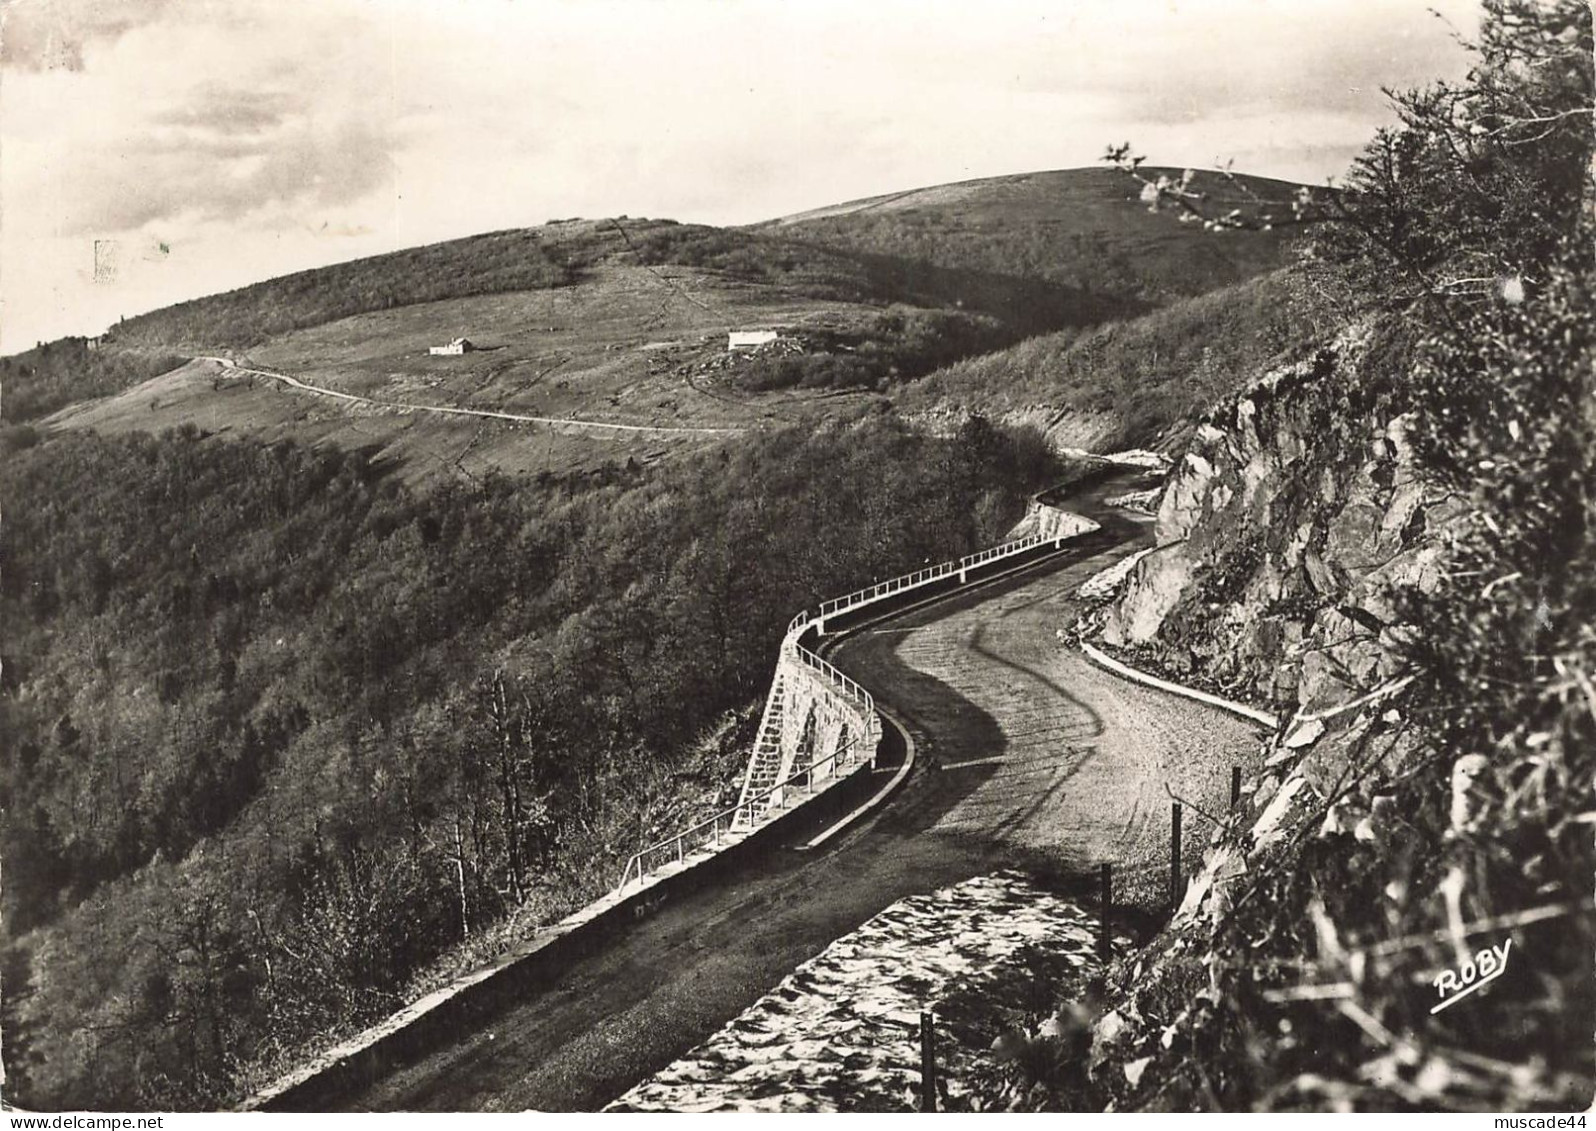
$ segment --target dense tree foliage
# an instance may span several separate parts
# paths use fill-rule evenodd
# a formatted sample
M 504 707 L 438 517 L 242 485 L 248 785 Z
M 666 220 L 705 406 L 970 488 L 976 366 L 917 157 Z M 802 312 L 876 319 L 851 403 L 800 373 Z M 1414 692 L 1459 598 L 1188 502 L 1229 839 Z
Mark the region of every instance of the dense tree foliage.
M 41 418 L 68 404 L 111 394 L 182 364 L 187 359 L 162 350 L 139 352 L 109 349 L 92 349 L 84 338 L 69 338 L 45 344 L 17 355 L 0 358 L 0 387 L 4 387 L 0 407 L 5 423 L 15 425 Z M 13 448 L 24 433 L 14 433 L 6 446 Z
M 1428 475 L 1470 503 L 1463 519 L 1447 535 L 1452 562 L 1437 592 L 1411 595 L 1407 613 L 1422 627 L 1411 645 L 1438 750 L 1486 755 L 1493 803 L 1489 834 L 1476 859 L 1499 902 L 1588 895 L 1593 863 L 1590 829 L 1579 824 L 1596 768 L 1596 700 L 1589 695 L 1596 657 L 1596 370 L 1592 353 L 1596 327 L 1596 238 L 1591 9 L 1577 0 L 1487 0 L 1475 65 L 1463 85 L 1442 84 L 1397 98 L 1401 127 L 1381 133 L 1355 167 L 1356 207 L 1318 241 L 1317 252 L 1363 287 L 1378 278 L 1375 306 L 1400 305 L 1403 371 L 1386 375 L 1393 408 L 1413 413 L 1413 440 Z
M 1590 808 L 1596 789 L 1596 209 L 1592 12 L 1581 0 L 1488 0 L 1476 66 L 1463 87 L 1440 87 L 1401 99 L 1402 130 L 1379 138 L 1359 168 L 1368 201 L 1351 236 L 1357 269 L 1381 273 L 1394 293 L 1414 296 L 1403 317 L 1418 328 L 1409 378 L 1397 390 L 1399 403 L 1415 413 L 1415 442 L 1428 473 L 1469 502 L 1465 517 L 1449 535 L 1450 562 L 1435 593 L 1412 596 L 1403 613 L 1419 627 L 1410 648 L 1425 725 L 1441 758 L 1401 790 L 1413 798 L 1441 796 L 1460 765 L 1477 774 L 1478 810 L 1461 830 L 1430 801 L 1436 886 L 1456 890 L 1461 914 L 1473 921 L 1589 902 L 1596 859 Z M 1499 1003 L 1489 1025 L 1451 1016 L 1450 1038 L 1467 1048 L 1506 1058 L 1535 1048 L 1544 1058 L 1537 1073 L 1502 1091 L 1510 1107 L 1537 1095 L 1590 1096 L 1594 1072 L 1588 1038 L 1596 1013 L 1591 964 L 1596 925 L 1588 911 L 1517 936 L 1532 951 L 1541 986 L 1525 1000 Z
M 61 435 L 6 457 L 3 744 L 8 1089 L 25 1106 L 211 1106 L 325 1038 L 388 1010 L 449 963 L 467 961 L 611 885 L 626 855 L 724 798 L 787 620 L 806 601 L 994 540 L 1055 468 L 1045 446 L 974 420 L 955 440 L 925 439 L 885 415 L 864 415 L 805 431 L 782 430 L 650 472 L 615 472 L 604 485 L 488 479 L 415 493 L 339 451 L 216 441 L 189 429 L 157 437 Z
M 1014 336 L 995 318 L 950 310 L 932 310 L 895 306 L 848 330 L 805 330 L 800 351 L 757 352 L 743 357 L 732 355 L 731 379 L 738 387 L 751 391 L 790 388 L 832 388 L 865 387 L 885 389 L 922 376 L 938 368 L 1004 345 Z
M 287 275 L 125 319 L 110 332 L 117 342 L 204 348 L 245 347 L 286 332 L 359 313 L 469 295 L 558 287 L 576 281 L 576 269 L 558 247 L 548 247 L 537 230 L 513 230 L 421 247 Z
M 1437 533 L 1446 554 L 1433 588 L 1399 590 L 1395 640 L 1414 680 L 1399 702 L 1417 752 L 1398 767 L 1386 766 L 1378 743 L 1348 772 L 1346 806 L 1369 815 L 1370 836 L 1305 853 L 1303 874 L 1272 878 L 1267 906 L 1238 917 L 1233 933 L 1290 937 L 1286 923 L 1323 893 L 1335 933 L 1352 945 L 1384 945 L 1390 953 L 1387 977 L 1358 987 L 1358 1006 L 1415 1052 L 1367 1093 L 1349 1082 L 1361 1071 L 1351 1053 L 1340 1059 L 1325 1094 L 1383 1106 L 1449 1104 L 1519 1109 L 1534 1103 L 1589 1104 L 1596 1073 L 1588 1038 L 1596 1013 L 1590 957 L 1596 936 L 1589 904 L 1596 867 L 1590 808 L 1596 789 L 1596 463 L 1596 249 L 1591 8 L 1580 0 L 1487 0 L 1469 77 L 1396 97 L 1400 126 L 1379 134 L 1355 167 L 1344 217 L 1317 232 L 1312 250 L 1319 277 L 1357 299 L 1385 356 L 1347 397 L 1378 406 L 1379 419 L 1404 416 L 1425 478 L 1452 494 L 1451 516 Z M 1404 985 L 1461 963 L 1463 924 L 1498 924 L 1469 938 L 1470 951 L 1512 935 L 1515 991 L 1496 994 L 1484 1010 L 1453 1009 L 1433 1019 L 1414 1007 Z M 1362 1040 L 1346 1018 L 1340 1033 L 1305 1032 L 1302 1044 Z M 1291 1068 L 1284 1053 L 1253 1079 Z M 1335 962 L 1321 925 L 1318 961 Z
M 1438 329 L 1459 309 L 1473 309 L 1482 298 L 1516 302 L 1526 282 L 1562 254 L 1586 216 L 1591 141 L 1589 12 L 1585 5 L 1564 0 L 1485 0 L 1481 37 L 1472 47 L 1477 62 L 1462 84 L 1440 83 L 1393 97 L 1400 125 L 1380 131 L 1353 167 L 1335 220 L 1318 229 L 1309 259 L 1329 264 L 1362 304 L 1401 309 Z
M 1082 418 L 1112 418 L 1114 431 L 1104 442 L 1123 446 L 1148 445 L 1168 438 L 1170 430 L 1229 397 L 1264 363 L 1313 341 L 1342 317 L 1339 311 L 1327 310 L 1312 281 L 1294 271 L 1282 270 L 1118 322 L 1037 336 L 1003 350 L 975 354 L 939 370 L 899 393 L 899 403 L 909 409 L 944 401 L 996 409 L 1044 403 Z

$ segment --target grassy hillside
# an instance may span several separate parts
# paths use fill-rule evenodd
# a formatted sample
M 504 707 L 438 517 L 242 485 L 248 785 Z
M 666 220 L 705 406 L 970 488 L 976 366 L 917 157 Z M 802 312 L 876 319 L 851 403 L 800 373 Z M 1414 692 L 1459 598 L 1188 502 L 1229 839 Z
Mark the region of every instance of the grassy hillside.
M 1088 419 L 1100 445 L 1146 446 L 1169 438 L 1168 430 L 1234 393 L 1259 366 L 1322 335 L 1338 317 L 1295 273 L 1284 269 L 1170 305 L 1126 321 L 1038 336 L 1004 349 L 963 359 L 899 390 L 893 400 L 907 412 L 978 410 L 995 414 L 1024 413 L 1068 431 L 1072 423 Z
M 885 254 L 867 254 L 798 241 L 783 233 L 760 233 L 623 217 L 616 220 L 554 222 L 541 227 L 486 234 L 295 273 L 127 319 L 111 335 L 121 343 L 247 347 L 278 335 L 358 314 L 475 295 L 544 290 L 572 286 L 601 266 L 688 267 L 743 284 L 774 289 L 785 295 L 858 303 L 903 303 L 927 307 L 956 306 L 996 314 L 1032 329 L 1095 320 L 1118 310 L 1089 304 L 1071 289 L 1047 282 L 1026 283 L 1024 272 L 989 273 L 963 266 L 935 269 Z
M 453 298 L 570 286 L 599 264 L 697 267 L 737 280 L 822 299 L 962 308 L 988 313 L 1029 330 L 1089 322 L 1246 278 L 1278 263 L 1281 243 L 1278 233 L 1215 236 L 1148 212 L 1135 201 L 1134 184 L 1111 170 L 1090 169 L 996 178 L 841 205 L 744 229 L 731 230 L 640 219 L 552 222 L 539 227 L 489 233 L 303 271 L 126 319 L 113 332 L 124 343 L 245 347 L 282 333 L 358 314 Z M 1216 197 L 1249 203 L 1231 184 L 1216 176 L 1209 187 Z M 1276 197 L 1294 187 L 1250 178 L 1243 183 Z
M 753 231 L 960 270 L 1039 280 L 1123 304 L 1134 300 L 1150 306 L 1235 283 L 1280 265 L 1285 234 L 1279 231 L 1214 233 L 1180 223 L 1170 214 L 1153 214 L 1137 202 L 1137 184 L 1116 170 L 1104 168 L 1058 171 L 993 178 L 893 194 L 807 212 L 753 226 Z M 1217 174 L 1199 174 L 1194 187 L 1210 194 L 1215 204 L 1250 211 L 1254 203 L 1244 190 Z M 1286 200 L 1298 186 L 1260 178 L 1240 177 L 1239 184 L 1259 196 Z
M 928 387 L 967 408 L 1007 404 L 1022 391 L 1013 376 L 1050 363 L 1059 346 L 1090 327 L 1109 325 L 1267 270 L 1280 260 L 1278 233 L 1206 233 L 1137 203 L 1134 183 L 1110 170 L 1079 170 L 972 182 L 844 205 L 742 230 L 643 219 L 573 220 L 461 239 L 293 274 L 131 318 L 112 329 L 101 352 L 57 348 L 48 365 L 26 357 L 7 365 L 6 420 L 28 421 L 83 400 L 131 392 L 67 414 L 53 424 L 125 432 L 194 425 L 207 431 L 331 443 L 381 456 L 413 479 L 502 469 L 515 474 L 595 469 L 612 460 L 651 460 L 682 445 L 565 431 L 478 425 L 396 410 L 355 409 L 193 367 L 146 384 L 183 354 L 229 351 L 335 389 L 399 406 L 426 405 L 669 427 L 749 428 L 833 408 L 831 397 L 883 390 L 1040 335 L 1071 331 Z M 1166 395 L 1156 360 L 1114 366 L 1106 386 L 1077 366 L 1060 409 L 1107 400 L 1131 408 L 1129 423 L 1108 430 L 1137 435 L 1172 415 L 1144 405 Z M 796 349 L 750 361 L 726 356 L 724 332 L 749 327 L 781 329 Z M 431 359 L 427 346 L 461 335 L 489 348 L 461 358 Z M 1181 350 L 1210 332 L 1189 318 L 1179 326 Z M 1250 180 L 1255 189 L 1277 196 L 1290 187 Z M 1214 181 L 1216 194 L 1235 193 L 1232 182 Z
M 208 431 L 334 443 L 383 455 L 411 478 L 498 468 L 514 473 L 570 470 L 663 454 L 660 444 L 615 436 L 489 427 L 405 413 L 370 413 L 195 368 L 146 384 L 174 353 L 232 352 L 335 389 L 400 405 L 423 404 L 655 426 L 750 427 L 792 418 L 800 407 L 838 392 L 884 388 L 1041 331 L 1099 322 L 1141 308 L 1048 281 L 827 248 L 774 235 L 623 218 L 552 223 L 537 229 L 496 233 L 290 275 L 132 318 L 111 330 L 101 352 L 56 348 L 48 368 L 31 356 L 7 365 L 7 421 L 26 421 L 92 397 L 110 400 L 69 412 L 56 424 L 126 432 L 192 425 Z M 803 354 L 742 360 L 725 356 L 725 331 L 749 327 L 781 329 Z M 460 358 L 431 358 L 427 347 L 463 334 L 486 349 Z
M 557 287 L 574 281 L 576 269 L 556 247 L 547 245 L 535 231 L 523 230 L 486 234 L 295 273 L 125 319 L 109 335 L 123 343 L 200 345 L 208 347 L 246 346 L 271 335 L 365 311 L 386 309 L 462 295 Z
M 287 275 L 128 319 L 114 330 L 123 342 L 243 347 L 282 333 L 358 314 L 451 298 L 569 286 L 601 264 L 697 267 L 734 279 L 822 299 L 962 308 L 988 313 L 1029 332 L 1097 321 L 1244 279 L 1279 264 L 1282 236 L 1268 231 L 1221 236 L 1184 226 L 1137 203 L 1134 183 L 1110 169 L 1087 169 L 996 178 L 854 202 L 736 230 L 640 219 L 553 222 L 539 227 L 489 233 Z M 1235 185 L 1215 175 L 1197 185 L 1245 209 L 1251 202 Z M 1295 186 L 1244 177 L 1239 182 L 1257 193 L 1281 197 Z
M 272 379 L 198 362 L 110 397 L 69 408 L 49 420 L 50 426 L 112 433 L 153 432 L 189 424 L 213 433 L 325 443 L 363 452 L 408 480 L 480 476 L 492 468 L 516 475 L 598 470 L 607 464 L 647 463 L 725 439 L 728 433 L 631 432 L 560 425 L 514 424 L 413 412 L 407 406 L 451 407 L 627 425 L 741 431 L 837 413 L 943 363 L 1011 342 L 1014 336 L 997 318 L 951 309 L 820 300 L 730 278 L 709 268 L 601 265 L 567 288 L 466 297 L 361 314 L 280 335 L 249 348 L 249 361 L 394 408 L 359 407 L 290 390 Z M 758 354 L 728 354 L 727 326 L 779 327 L 786 339 L 780 349 Z M 430 357 L 427 346 L 464 334 L 483 348 L 458 357 Z

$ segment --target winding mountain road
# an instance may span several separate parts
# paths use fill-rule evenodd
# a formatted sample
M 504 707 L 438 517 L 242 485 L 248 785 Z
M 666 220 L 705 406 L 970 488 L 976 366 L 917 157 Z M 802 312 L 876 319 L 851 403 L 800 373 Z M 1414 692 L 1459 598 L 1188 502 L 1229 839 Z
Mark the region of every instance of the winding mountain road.
M 659 436 L 684 435 L 732 435 L 744 432 L 744 428 L 729 428 L 641 425 L 596 421 L 579 418 L 548 417 L 460 407 L 438 406 L 374 399 L 310 383 L 286 373 L 247 366 L 229 358 L 199 354 L 195 360 L 212 362 L 234 372 L 272 379 L 298 391 L 364 406 L 390 410 L 460 417 L 467 417 L 567 427 L 604 432 Z
M 660 908 L 576 963 L 555 984 L 499 1007 L 447 1046 L 383 1067 L 362 1090 L 326 1101 L 345 1110 L 560 1111 L 597 1109 L 706 1039 L 803 962 L 898 899 L 1008 867 L 1065 880 L 1097 861 L 1114 861 L 1128 881 L 1126 898 L 1156 904 L 1168 806 L 1165 784 L 1195 802 L 1225 797 L 1232 764 L 1250 765 L 1258 745 L 1252 728 L 1230 715 L 1119 680 L 1060 648 L 1055 636 L 1061 606 L 1085 578 L 1148 541 L 1148 528 L 1100 506 L 1111 484 L 1067 504 L 1097 516 L 1105 526 L 1051 559 L 870 624 L 835 647 L 830 658 L 866 685 L 915 738 L 918 763 L 900 791 L 880 810 L 810 853 L 778 850 Z M 1208 832 L 1192 820 L 1194 838 Z

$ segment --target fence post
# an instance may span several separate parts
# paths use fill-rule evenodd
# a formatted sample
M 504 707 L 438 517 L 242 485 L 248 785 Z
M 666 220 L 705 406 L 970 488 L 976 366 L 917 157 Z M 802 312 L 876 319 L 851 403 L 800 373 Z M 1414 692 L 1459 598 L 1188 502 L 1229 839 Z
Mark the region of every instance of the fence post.
M 1232 768 L 1230 808 L 1234 809 L 1239 802 L 1241 794 L 1241 769 L 1238 765 Z
M 1112 865 L 1104 862 L 1100 867 L 1100 921 L 1099 952 L 1101 961 L 1106 965 L 1112 958 L 1111 923 L 1112 889 Z
M 920 1015 L 921 1075 L 921 1112 L 937 1112 L 935 1051 L 934 1040 L 934 1017 L 930 1011 L 922 1011 Z
M 679 833 L 676 839 L 677 858 L 678 863 L 682 863 L 684 859 L 683 837 Z
M 1170 870 L 1170 900 L 1171 912 L 1178 910 L 1180 898 L 1180 883 L 1182 871 L 1181 862 L 1182 832 L 1182 805 L 1178 802 L 1173 802 L 1172 809 Z

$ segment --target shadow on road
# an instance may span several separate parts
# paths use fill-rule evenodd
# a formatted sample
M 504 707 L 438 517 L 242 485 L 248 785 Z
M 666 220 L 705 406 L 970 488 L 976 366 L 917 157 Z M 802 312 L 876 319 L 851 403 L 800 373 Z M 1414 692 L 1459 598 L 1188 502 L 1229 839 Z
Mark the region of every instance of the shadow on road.
M 1104 530 L 1066 544 L 1063 552 L 945 597 L 930 606 L 908 608 L 860 627 L 833 651 L 834 661 L 864 682 L 907 727 L 917 747 L 918 766 L 889 804 L 813 852 L 792 850 L 815 830 L 797 823 L 770 848 L 715 867 L 712 883 L 680 890 L 643 918 L 621 924 L 598 946 L 545 975 L 532 968 L 512 989 L 477 1011 L 445 1041 L 418 1042 L 326 1101 L 347 1110 L 593 1110 L 677 1059 L 729 1022 L 800 964 L 896 901 L 1015 865 L 1049 886 L 1084 897 L 1084 878 L 1058 857 L 1011 840 L 1006 832 L 1057 799 L 1059 783 L 1021 780 L 1022 767 L 992 763 L 941 769 L 943 764 L 1014 753 L 997 720 L 943 680 L 915 668 L 896 652 L 907 631 L 1000 602 L 1028 585 L 1047 580 L 1122 543 L 1147 537 L 1147 526 L 1108 515 Z M 1069 706 L 1060 744 L 1085 749 L 1104 721 L 1051 682 L 1046 697 Z M 1015 776 L 1013 795 L 987 808 L 983 800 L 950 823 L 949 815 L 1001 776 Z M 1019 664 L 1010 664 L 1015 681 L 1048 680 Z

